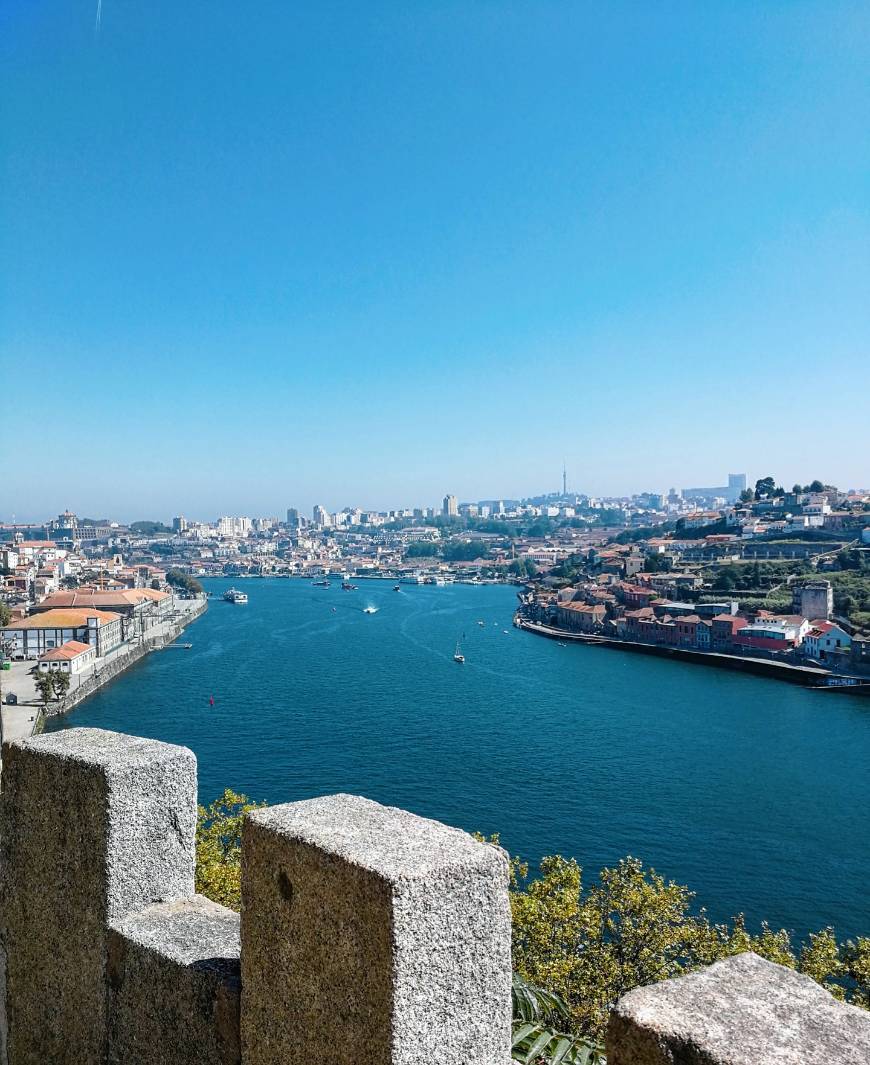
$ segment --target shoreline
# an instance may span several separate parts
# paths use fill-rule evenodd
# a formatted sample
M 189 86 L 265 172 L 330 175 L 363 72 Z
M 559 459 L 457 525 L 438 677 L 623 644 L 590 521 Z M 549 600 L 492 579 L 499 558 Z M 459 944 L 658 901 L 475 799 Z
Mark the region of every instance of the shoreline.
M 83 678 L 61 703 L 44 704 L 37 700 L 20 701 L 14 706 L 3 706 L 2 711 L 4 718 L 12 719 L 15 710 L 16 722 L 4 720 L 4 740 L 33 735 L 40 731 L 46 719 L 65 715 L 102 689 L 152 652 L 162 650 L 173 644 L 188 626 L 204 614 L 208 608 L 208 599 L 205 595 L 198 597 L 191 608 L 181 610 L 178 618 L 165 624 L 166 628 L 154 636 L 148 637 L 133 645 L 123 644 L 108 661 L 104 661 L 90 676 Z M 25 724 L 31 725 L 30 731 L 26 730 Z M 29 720 L 24 722 L 25 714 Z
M 795 665 L 757 658 L 669 647 L 572 632 L 526 619 L 517 614 L 514 621 L 517 628 L 551 639 L 605 647 L 611 649 L 663 658 L 762 676 L 804 687 L 814 691 L 844 692 L 855 695 L 870 696 L 870 679 L 834 674 L 817 667 Z

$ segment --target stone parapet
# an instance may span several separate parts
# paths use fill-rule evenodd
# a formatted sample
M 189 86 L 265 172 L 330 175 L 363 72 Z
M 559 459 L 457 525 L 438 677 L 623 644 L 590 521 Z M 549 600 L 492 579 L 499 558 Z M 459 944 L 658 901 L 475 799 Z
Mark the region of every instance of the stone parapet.
M 337 795 L 265 809 L 250 815 L 243 838 L 242 978 L 243 986 L 242 1033 L 243 1060 L 253 1065 L 323 1061 L 344 1065 L 368 1062 L 401 1065 L 505 1065 L 510 1049 L 510 918 L 507 893 L 508 871 L 505 853 L 453 828 L 354 796 Z M 324 1034 L 333 1044 L 324 1057 Z
M 196 763 L 186 748 L 94 729 L 74 729 L 5 744 L 0 802 L 0 1065 L 507 1065 L 510 1054 L 510 924 L 507 859 L 504 852 L 453 828 L 357 797 L 334 795 L 252 812 L 242 827 L 242 917 L 194 893 Z M 607 1037 L 608 1065 L 869 1065 L 870 1012 L 840 1003 L 809 978 L 746 953 L 689 976 L 630 991 L 613 1008 Z
M 811 1061 L 830 1065 L 868 1065 L 870 1061 L 870 1012 L 839 1002 L 811 978 L 763 959 L 751 952 L 718 962 L 700 972 L 630 991 L 619 1000 L 610 1018 L 607 1037 L 607 1065 L 808 1065 Z
M 197 1065 L 237 1065 L 241 1060 L 239 1038 L 240 983 L 239 974 L 239 915 L 199 895 L 190 899 L 154 904 L 130 915 L 108 930 L 107 969 L 110 1009 L 108 1061 L 111 1065 L 161 1065 L 168 1061 Z

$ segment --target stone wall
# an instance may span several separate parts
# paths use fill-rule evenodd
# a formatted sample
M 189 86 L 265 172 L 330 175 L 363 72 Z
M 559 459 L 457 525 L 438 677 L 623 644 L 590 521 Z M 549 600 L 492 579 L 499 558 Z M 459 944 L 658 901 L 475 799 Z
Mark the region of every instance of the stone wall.
M 456 829 L 354 796 L 334 795 L 255 811 L 243 828 L 242 917 L 194 893 L 196 759 L 186 748 L 94 729 L 74 729 L 6 744 L 0 800 L 0 1065 L 64 1062 L 88 1065 L 507 1065 L 510 1057 L 510 924 L 506 855 Z M 870 1014 L 836 1002 L 811 980 L 745 954 L 695 975 L 632 991 L 613 1010 L 608 1039 L 609 1065 L 785 1065 L 815 1061 L 846 1065 L 870 1062 Z

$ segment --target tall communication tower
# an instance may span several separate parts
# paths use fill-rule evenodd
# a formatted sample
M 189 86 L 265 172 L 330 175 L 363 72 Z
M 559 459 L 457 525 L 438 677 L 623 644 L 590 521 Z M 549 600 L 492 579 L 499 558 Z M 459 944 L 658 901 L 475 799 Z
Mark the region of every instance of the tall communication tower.
M 563 462 L 562 487 L 562 492 L 563 496 L 567 495 L 567 478 L 566 465 L 564 461 Z

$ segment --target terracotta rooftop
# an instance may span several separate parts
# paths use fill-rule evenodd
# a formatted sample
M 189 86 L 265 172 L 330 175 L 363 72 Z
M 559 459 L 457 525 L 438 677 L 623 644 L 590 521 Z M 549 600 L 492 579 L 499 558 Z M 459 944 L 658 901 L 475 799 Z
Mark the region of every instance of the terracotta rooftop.
M 82 654 L 92 650 L 92 645 L 78 641 L 71 640 L 58 647 L 53 648 L 45 652 L 39 657 L 39 661 L 66 661 L 74 659 Z
M 32 615 L 10 624 L 5 628 L 10 629 L 28 629 L 51 628 L 57 629 L 86 627 L 88 617 L 96 617 L 101 625 L 120 619 L 120 614 L 94 609 L 51 609 L 42 613 Z

